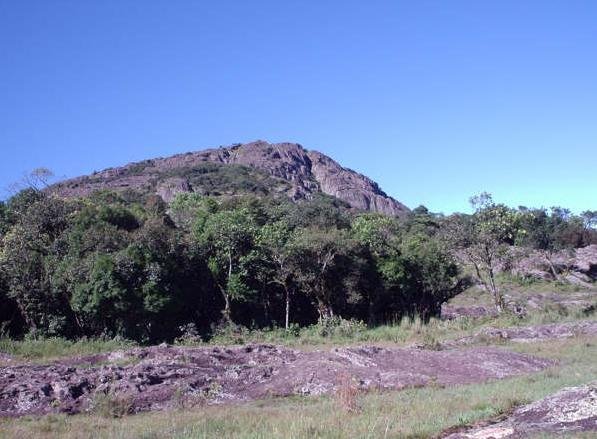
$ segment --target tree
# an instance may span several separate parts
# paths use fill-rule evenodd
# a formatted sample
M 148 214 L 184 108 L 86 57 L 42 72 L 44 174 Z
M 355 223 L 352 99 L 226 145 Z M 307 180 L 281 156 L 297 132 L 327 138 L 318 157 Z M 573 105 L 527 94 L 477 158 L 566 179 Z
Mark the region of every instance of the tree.
M 583 222 L 584 228 L 584 240 L 583 244 L 586 245 L 597 244 L 597 210 L 588 210 L 581 213 L 581 217 Z
M 15 223 L 3 237 L 0 258 L 0 270 L 6 286 L 8 296 L 17 306 L 27 328 L 34 333 L 56 334 L 66 329 L 69 316 L 68 306 L 65 306 L 66 298 L 53 286 L 52 277 L 55 265 L 62 255 L 62 249 L 57 240 L 67 228 L 75 204 L 29 190 L 25 190 L 9 200 L 8 204 L 9 212 Z
M 291 298 L 294 287 L 293 280 L 296 276 L 298 271 L 298 264 L 296 241 L 297 237 L 295 232 L 291 229 L 286 221 L 278 221 L 273 223 L 267 224 L 260 228 L 257 237 L 257 242 L 262 256 L 269 269 L 265 274 L 270 280 L 269 282 L 279 286 L 284 290 L 285 313 L 285 327 L 288 331 L 289 326 Z
M 399 238 L 402 231 L 397 220 L 384 215 L 367 213 L 357 216 L 352 223 L 351 232 L 354 237 L 369 253 L 374 267 L 367 277 L 368 282 L 364 286 L 368 287 L 368 322 L 371 326 L 378 321 L 384 307 L 388 315 L 394 313 L 399 314 L 401 310 L 388 308 L 389 295 L 392 294 L 388 287 L 386 271 L 391 272 L 393 267 L 397 269 Z
M 12 224 L 8 207 L 3 201 L 0 201 L 0 241 L 3 236 L 7 233 L 10 228 Z
M 22 177 L 20 181 L 13 184 L 9 187 L 11 192 L 16 193 L 29 189 L 38 192 L 40 192 L 49 186 L 54 177 L 54 173 L 49 169 L 45 167 L 38 167 Z
M 505 307 L 504 297 L 496 281 L 495 274 L 500 261 L 505 257 L 509 245 L 515 242 L 518 231 L 518 216 L 515 211 L 502 204 L 495 204 L 490 194 L 485 192 L 470 199 L 474 212 L 472 216 L 455 215 L 446 222 L 445 236 L 454 247 L 459 250 L 466 260 L 473 266 L 476 278 L 492 296 L 498 312 L 502 312 Z
M 130 323 L 127 319 L 135 320 L 130 314 L 134 307 L 126 285 L 118 272 L 118 268 L 113 256 L 98 254 L 93 261 L 91 270 L 87 281 L 76 286 L 71 301 L 72 308 L 79 316 L 78 321 L 88 328 L 96 335 L 104 330 L 113 334 L 126 335 L 126 328 Z
M 588 229 L 597 229 L 597 210 L 588 210 L 581 213 L 582 220 L 583 218 L 584 226 Z
M 520 213 L 521 231 L 517 239 L 516 244 L 534 249 L 544 258 L 555 280 L 560 280 L 558 271 L 553 261 L 555 254 L 564 250 L 571 250 L 592 243 L 592 230 L 593 224 L 597 223 L 597 213 L 589 211 L 584 212 L 579 216 L 572 215 L 569 210 L 559 207 L 552 207 L 549 211 L 543 208 L 539 209 L 522 209 Z
M 208 265 L 214 280 L 224 299 L 224 307 L 222 314 L 226 322 L 231 322 L 231 300 L 243 300 L 251 293 L 242 279 L 243 274 L 242 257 L 248 254 L 252 248 L 256 232 L 256 228 L 253 219 L 245 208 L 236 210 L 222 211 L 204 217 L 198 217 L 195 229 L 195 236 L 198 241 L 205 246 L 208 256 Z
M 389 249 L 398 242 L 400 231 L 400 226 L 397 220 L 381 214 L 361 214 L 353 220 L 351 229 L 354 237 L 360 242 L 367 246 L 376 257 L 381 257 Z
M 306 293 L 315 301 L 320 320 L 334 317 L 334 302 L 343 302 L 345 298 L 343 296 L 350 272 L 349 258 L 354 244 L 346 231 L 335 229 L 306 228 L 297 230 L 298 238 L 295 243 L 298 254 L 300 271 L 297 275 L 297 280 Z
M 170 203 L 169 210 L 170 216 L 176 225 L 184 230 L 191 230 L 193 226 L 197 227 L 197 222 L 203 221 L 210 215 L 217 212 L 220 208 L 214 199 L 195 193 L 180 193 L 175 196 L 174 200 Z
M 399 272 L 405 281 L 401 282 L 403 307 L 410 314 L 417 314 L 426 321 L 433 316 L 439 316 L 442 304 L 462 291 L 470 285 L 467 277 L 460 277 L 459 269 L 454 259 L 439 239 L 420 233 L 410 233 L 404 237 L 399 248 L 401 261 L 405 268 Z

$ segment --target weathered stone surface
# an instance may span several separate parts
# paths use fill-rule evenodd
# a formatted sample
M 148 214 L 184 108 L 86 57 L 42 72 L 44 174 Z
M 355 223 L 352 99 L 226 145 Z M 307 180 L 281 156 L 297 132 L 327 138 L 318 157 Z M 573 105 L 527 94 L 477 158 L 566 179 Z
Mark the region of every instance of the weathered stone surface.
M 590 245 L 583 248 L 579 248 L 574 250 L 563 250 L 551 255 L 549 261 L 544 253 L 537 251 L 526 252 L 522 249 L 518 248 L 513 248 L 506 264 L 502 268 L 503 271 L 508 271 L 514 274 L 522 277 L 549 280 L 555 280 L 554 269 L 558 277 L 558 280 L 566 280 L 572 283 L 584 286 L 590 286 L 590 283 L 597 280 L 597 245 Z
M 441 305 L 441 318 L 445 320 L 452 320 L 463 317 L 478 318 L 492 316 L 496 316 L 497 312 L 494 305 L 453 305 L 447 302 Z
M 173 177 L 164 180 L 157 185 L 156 194 L 160 196 L 164 201 L 168 203 L 172 201 L 177 194 L 182 193 L 191 192 L 192 190 L 187 180 L 183 178 L 177 177 Z
M 591 320 L 562 323 L 557 323 L 540 325 L 503 328 L 498 328 L 490 327 L 484 328 L 474 335 L 441 343 L 444 348 L 474 344 L 482 342 L 495 341 L 508 341 L 524 343 L 549 340 L 570 338 L 580 336 L 597 336 L 597 321 Z
M 476 428 L 469 431 L 450 434 L 445 438 L 454 439 L 479 439 L 524 437 L 536 434 L 545 433 L 558 434 L 576 432 L 595 431 L 597 436 L 597 382 L 583 386 L 566 388 L 555 394 L 528 405 L 516 409 L 506 420 L 494 425 Z
M 447 351 L 433 351 L 412 348 L 392 349 L 371 346 L 339 348 L 330 350 L 305 352 L 272 345 L 250 345 L 242 347 L 220 348 L 194 348 L 159 346 L 60 361 L 47 365 L 18 364 L 0 367 L 0 416 L 14 416 L 60 412 L 74 413 L 86 411 L 100 395 L 129 399 L 133 412 L 156 410 L 184 405 L 238 402 L 275 396 L 302 395 L 316 395 L 333 391 L 338 381 L 338 377 L 347 374 L 352 375 L 363 389 L 399 389 L 410 386 L 449 385 L 477 382 L 539 371 L 553 364 L 551 361 L 495 348 L 458 349 Z
M 188 168 L 209 162 L 213 163 L 241 165 L 251 167 L 288 182 L 291 188 L 286 193 L 293 201 L 309 198 L 318 191 L 337 197 L 357 209 L 382 213 L 397 216 L 406 214 L 410 209 L 383 192 L 376 183 L 364 176 L 341 166 L 330 158 L 316 151 L 308 151 L 300 145 L 292 143 L 271 144 L 263 140 L 246 144 L 194 152 L 129 164 L 123 167 L 108 169 L 92 175 L 70 179 L 53 186 L 51 190 L 63 196 L 84 196 L 98 189 L 106 188 L 115 190 L 134 189 L 141 189 L 155 192 L 167 201 L 178 192 L 192 190 L 201 192 L 201 188 L 190 188 L 187 183 L 178 179 L 166 179 L 162 181 L 162 175 L 178 168 Z
M 589 313 L 594 309 L 597 304 L 597 291 L 589 288 L 588 290 L 576 292 L 526 292 L 523 294 L 505 294 L 505 298 L 508 309 L 513 312 L 523 314 L 533 310 L 550 309 L 560 310 L 564 312 L 575 313 L 582 312 Z M 449 302 L 442 304 L 441 311 L 441 319 L 450 320 L 463 317 L 478 318 L 492 316 L 496 316 L 497 312 L 495 306 L 486 299 L 485 303 L 469 304 L 456 304 Z M 479 294 L 484 294 L 488 295 L 488 293 L 483 292 Z

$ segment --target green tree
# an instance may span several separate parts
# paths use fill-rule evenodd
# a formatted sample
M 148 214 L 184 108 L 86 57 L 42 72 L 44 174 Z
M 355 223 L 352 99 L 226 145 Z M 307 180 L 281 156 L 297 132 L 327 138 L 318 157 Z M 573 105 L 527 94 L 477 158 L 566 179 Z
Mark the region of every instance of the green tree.
M 504 310 L 505 306 L 503 294 L 496 281 L 496 273 L 499 263 L 505 258 L 509 246 L 516 240 L 519 230 L 519 217 L 515 211 L 502 204 L 495 204 L 490 194 L 485 192 L 470 199 L 474 212 L 472 216 L 455 215 L 446 222 L 445 235 L 454 246 L 474 268 L 475 276 L 487 292 L 492 295 L 496 309 L 500 312 Z
M 3 201 L 0 201 L 0 241 L 3 236 L 7 233 L 10 228 L 12 224 L 8 207 Z
M 291 297 L 295 288 L 294 281 L 299 270 L 297 249 L 296 242 L 297 236 L 295 232 L 291 229 L 286 221 L 278 221 L 273 223 L 267 224 L 260 228 L 257 237 L 257 243 L 259 247 L 260 254 L 265 262 L 268 269 L 265 274 L 270 279 L 269 282 L 277 285 L 282 288 L 284 292 L 285 314 L 284 320 L 286 329 L 289 328 Z
M 245 208 L 228 211 L 221 211 L 198 219 L 195 229 L 195 237 L 206 248 L 208 256 L 208 265 L 215 283 L 220 291 L 224 300 L 224 307 L 222 314 L 226 321 L 231 322 L 231 300 L 244 300 L 251 292 L 243 281 L 243 273 L 242 258 L 251 251 L 256 233 L 256 227 L 253 219 Z
M 134 309 L 127 286 L 118 272 L 116 261 L 112 255 L 97 254 L 92 263 L 92 267 L 87 281 L 76 286 L 70 302 L 73 309 L 82 325 L 90 330 L 95 334 L 99 334 L 104 330 L 112 334 L 126 335 L 127 319 L 131 318 L 131 313 Z
M 315 301 L 320 320 L 334 317 L 334 303 L 344 302 L 352 273 L 351 272 L 350 256 L 355 244 L 350 238 L 347 231 L 336 229 L 304 228 L 297 231 L 298 238 L 295 243 L 299 259 L 298 264 L 300 271 L 297 275 L 296 279 L 303 291 Z

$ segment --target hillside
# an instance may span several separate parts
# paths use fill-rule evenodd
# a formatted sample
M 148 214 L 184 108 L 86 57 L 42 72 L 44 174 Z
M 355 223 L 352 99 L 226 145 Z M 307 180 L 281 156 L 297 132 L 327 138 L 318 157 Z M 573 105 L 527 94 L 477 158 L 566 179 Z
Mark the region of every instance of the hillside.
M 384 193 L 376 183 L 367 177 L 344 167 L 322 153 L 307 150 L 298 144 L 290 143 L 269 144 L 263 140 L 250 143 L 217 148 L 142 161 L 67 180 L 50 187 L 54 192 L 67 197 L 88 195 L 97 189 L 110 189 L 118 191 L 131 190 L 160 195 L 165 201 L 169 201 L 179 192 L 196 192 L 208 195 L 233 195 L 239 193 L 284 194 L 294 200 L 310 199 L 315 192 L 322 192 L 344 201 L 356 209 L 381 213 L 400 217 L 410 211 L 406 206 Z

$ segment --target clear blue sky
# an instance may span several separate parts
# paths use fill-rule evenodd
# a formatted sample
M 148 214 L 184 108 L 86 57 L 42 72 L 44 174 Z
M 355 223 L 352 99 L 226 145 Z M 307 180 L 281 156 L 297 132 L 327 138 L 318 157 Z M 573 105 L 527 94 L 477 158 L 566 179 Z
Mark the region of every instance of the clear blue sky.
M 0 0 L 0 188 L 4 188 L 32 168 L 45 165 L 61 176 L 74 176 L 136 160 L 256 139 L 299 142 L 309 149 L 317 149 L 378 181 L 384 190 L 413 208 L 421 203 L 436 211 L 468 210 L 467 197 L 484 189 L 509 205 L 564 205 L 576 210 L 597 209 L 597 1 L 554 1 L 266 1 Z

